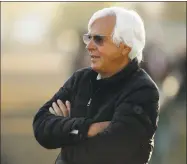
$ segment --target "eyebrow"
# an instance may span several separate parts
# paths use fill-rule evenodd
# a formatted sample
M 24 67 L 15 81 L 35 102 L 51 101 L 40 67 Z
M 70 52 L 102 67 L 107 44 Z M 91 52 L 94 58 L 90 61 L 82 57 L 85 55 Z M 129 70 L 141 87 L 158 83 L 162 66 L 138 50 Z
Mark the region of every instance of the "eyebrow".
M 99 34 L 95 34 L 87 33 L 88 35 L 95 36 L 109 36 L 111 35 Z
M 93 33 L 94 34 L 90 33 L 87 33 L 87 34 L 92 36 L 99 35 L 101 34 L 97 34 Z
M 88 31 L 88 33 L 86 34 L 93 36 L 97 35 L 106 36 L 104 34 L 92 33 Z

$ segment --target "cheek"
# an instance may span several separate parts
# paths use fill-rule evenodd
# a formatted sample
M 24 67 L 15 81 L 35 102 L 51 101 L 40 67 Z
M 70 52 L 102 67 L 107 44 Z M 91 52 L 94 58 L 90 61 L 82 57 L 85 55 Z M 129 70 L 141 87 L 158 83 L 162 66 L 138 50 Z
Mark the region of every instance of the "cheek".
M 111 51 L 111 47 L 106 45 L 98 47 L 98 51 L 100 55 L 100 56 L 105 57 L 106 56 L 110 56 Z
M 119 53 L 117 49 L 114 47 L 110 46 L 106 47 L 108 46 L 104 46 L 99 48 L 98 47 L 98 51 L 101 57 L 106 61 L 108 61 L 109 59 L 109 61 L 114 59 L 115 58 L 116 58 Z

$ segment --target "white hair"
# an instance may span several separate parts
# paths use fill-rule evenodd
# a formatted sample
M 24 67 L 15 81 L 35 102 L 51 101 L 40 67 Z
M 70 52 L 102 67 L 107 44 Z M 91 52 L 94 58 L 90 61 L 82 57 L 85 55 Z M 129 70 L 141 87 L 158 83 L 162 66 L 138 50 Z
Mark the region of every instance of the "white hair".
M 106 16 L 114 16 L 116 17 L 116 21 L 112 36 L 114 44 L 115 43 L 118 47 L 121 42 L 131 47 L 131 50 L 129 54 L 129 58 L 132 60 L 137 57 L 139 64 L 142 60 L 142 52 L 145 45 L 145 31 L 144 24 L 141 18 L 136 12 L 132 10 L 128 10 L 120 7 L 111 7 L 109 8 L 105 8 L 94 13 L 90 19 L 88 25 L 88 31 L 90 31 L 91 26 L 95 20 Z

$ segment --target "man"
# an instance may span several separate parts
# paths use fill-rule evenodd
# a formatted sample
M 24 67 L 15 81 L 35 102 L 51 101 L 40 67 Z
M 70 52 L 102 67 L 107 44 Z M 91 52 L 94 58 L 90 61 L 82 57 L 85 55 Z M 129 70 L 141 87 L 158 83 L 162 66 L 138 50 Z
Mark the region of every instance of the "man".
M 145 32 L 143 22 L 136 12 L 117 7 L 113 7 L 100 10 L 95 13 L 90 20 L 88 26 L 88 34 L 83 35 L 83 40 L 90 55 L 91 61 L 91 68 L 85 68 L 75 72 L 52 98 L 40 108 L 34 119 L 33 125 L 35 137 L 39 144 L 48 149 L 52 149 L 61 148 L 61 152 L 56 161 L 57 164 L 144 164 L 148 162 L 152 152 L 154 135 L 157 125 L 159 102 L 159 94 L 156 85 L 147 74 L 146 72 L 139 67 L 142 57 L 142 53 L 145 43 Z

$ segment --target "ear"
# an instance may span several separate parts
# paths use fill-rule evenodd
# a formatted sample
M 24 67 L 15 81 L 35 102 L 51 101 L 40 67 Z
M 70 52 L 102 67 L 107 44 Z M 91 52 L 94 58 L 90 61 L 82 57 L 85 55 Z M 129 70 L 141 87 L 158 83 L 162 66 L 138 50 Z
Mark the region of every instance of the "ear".
M 128 46 L 123 44 L 124 45 L 121 45 L 122 50 L 121 48 L 122 51 L 122 55 L 126 56 L 126 55 L 130 53 L 131 49 L 132 48 Z

